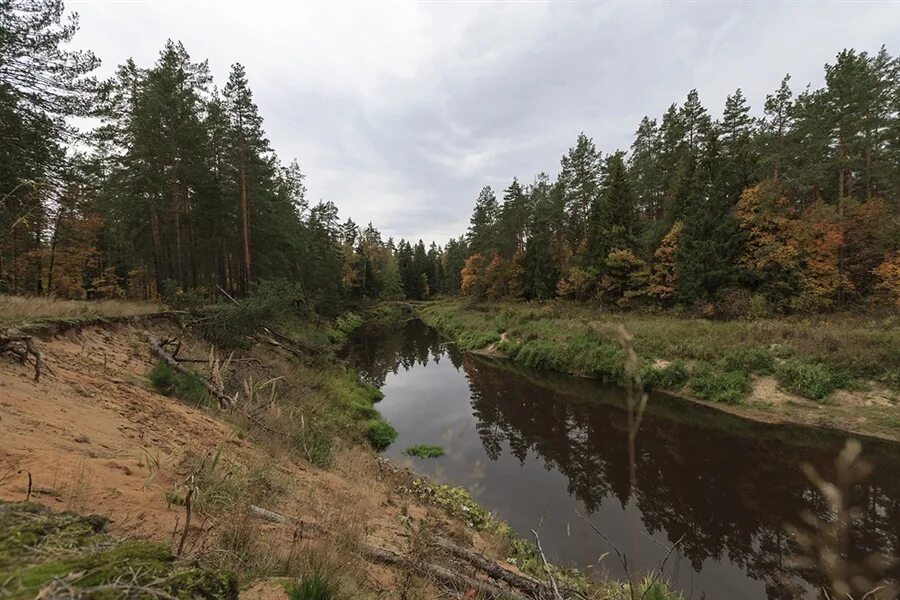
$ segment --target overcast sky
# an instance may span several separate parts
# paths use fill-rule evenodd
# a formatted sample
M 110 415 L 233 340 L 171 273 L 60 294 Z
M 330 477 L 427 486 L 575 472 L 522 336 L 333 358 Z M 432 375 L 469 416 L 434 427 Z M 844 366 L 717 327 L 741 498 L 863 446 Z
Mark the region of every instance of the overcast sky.
M 740 86 L 756 111 L 789 71 L 795 92 L 810 84 L 820 86 L 824 66 L 843 47 L 874 51 L 884 43 L 892 54 L 900 53 L 900 3 L 610 3 L 436 3 L 426 4 L 226 2 L 70 2 L 66 5 L 82 15 L 77 45 L 91 49 L 102 59 L 104 76 L 130 56 L 141 66 L 150 66 L 167 38 L 182 41 L 194 60 L 208 59 L 217 84 L 224 85 L 231 62 L 244 63 L 271 144 L 285 163 L 296 157 L 306 175 L 310 200 L 334 200 L 344 218 L 373 223 L 386 235 L 443 242 L 464 232 L 475 196 L 487 183 L 500 192 L 515 176 L 527 183 L 541 170 L 555 176 L 560 157 L 584 130 L 604 152 L 628 147 L 642 115 L 658 116 L 673 102 L 682 102 L 688 91 L 696 87 L 705 106 L 718 117 L 726 95 Z

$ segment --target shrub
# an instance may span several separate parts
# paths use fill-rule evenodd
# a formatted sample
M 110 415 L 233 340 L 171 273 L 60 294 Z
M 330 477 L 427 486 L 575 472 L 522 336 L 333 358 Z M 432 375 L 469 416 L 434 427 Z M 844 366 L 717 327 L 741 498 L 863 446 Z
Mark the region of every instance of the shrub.
M 327 428 L 316 426 L 316 422 L 310 422 L 308 427 L 304 427 L 295 431 L 291 437 L 292 444 L 298 450 L 302 452 L 310 463 L 316 467 L 324 469 L 331 465 L 332 455 L 332 437 Z
M 719 364 L 724 371 L 742 371 L 746 373 L 755 373 L 763 375 L 771 374 L 774 370 L 775 366 L 774 356 L 771 352 L 761 348 L 742 348 L 730 351 L 724 355 Z
M 677 360 L 662 368 L 649 367 L 644 370 L 643 377 L 643 381 L 646 387 L 651 389 L 655 388 L 666 389 L 679 389 L 686 383 L 690 376 L 689 370 L 683 361 Z
M 789 391 L 810 399 L 819 400 L 823 399 L 834 390 L 847 384 L 846 379 L 841 375 L 835 372 L 825 365 L 805 362 L 797 359 L 793 359 L 784 362 L 776 368 L 776 377 L 783 388 Z
M 398 434 L 396 430 L 388 423 L 382 420 L 373 420 L 368 423 L 366 432 L 367 438 L 372 446 L 377 450 L 385 450 L 390 444 L 394 442 Z
M 430 445 L 421 444 L 407 448 L 404 452 L 408 455 L 423 458 L 436 458 L 444 455 L 444 451 L 443 447 Z
M 290 600 L 332 600 L 336 595 L 332 588 L 331 584 L 323 577 L 317 574 L 312 575 L 304 578 L 301 582 L 290 585 L 286 590 L 287 596 Z
M 199 405 L 207 404 L 209 400 L 209 395 L 199 376 L 193 373 L 187 374 L 178 373 L 161 361 L 154 366 L 149 375 L 150 382 L 156 390 L 165 395 L 177 397 L 187 402 Z
M 764 295 L 759 293 L 756 293 L 751 296 L 748 303 L 746 314 L 747 318 L 751 320 L 766 318 L 770 316 L 771 312 L 768 301 Z
M 739 371 L 718 371 L 707 365 L 700 369 L 691 379 L 690 385 L 694 393 L 701 399 L 729 404 L 739 404 L 750 391 L 750 382 L 747 374 Z

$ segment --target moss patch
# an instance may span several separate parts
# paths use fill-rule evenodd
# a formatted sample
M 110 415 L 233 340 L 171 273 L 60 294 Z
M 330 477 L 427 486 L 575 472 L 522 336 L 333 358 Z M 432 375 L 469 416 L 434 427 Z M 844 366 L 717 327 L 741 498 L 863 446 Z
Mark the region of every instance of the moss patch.
M 134 541 L 117 541 L 104 532 L 106 519 L 96 516 L 83 516 L 68 512 L 57 513 L 38 505 L 22 503 L 0 503 L 0 596 L 16 599 L 32 598 L 42 593 L 51 598 L 63 578 L 66 586 L 80 590 L 89 598 L 143 597 L 150 595 L 150 590 L 180 598 L 237 599 L 237 582 L 235 576 L 229 572 L 204 569 L 187 562 L 177 560 L 165 546 Z

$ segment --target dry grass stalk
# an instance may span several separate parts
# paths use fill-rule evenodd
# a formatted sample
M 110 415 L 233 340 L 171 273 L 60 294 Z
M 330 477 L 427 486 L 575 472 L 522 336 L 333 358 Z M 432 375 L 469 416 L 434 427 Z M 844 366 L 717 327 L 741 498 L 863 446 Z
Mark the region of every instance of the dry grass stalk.
M 897 582 L 881 579 L 892 563 L 885 555 L 873 554 L 857 562 L 850 558 L 850 543 L 852 528 L 861 511 L 851 503 L 854 487 L 867 478 L 872 471 L 872 465 L 860 457 L 862 448 L 858 440 L 849 439 L 835 461 L 836 481 L 828 482 L 809 463 L 801 466 L 807 477 L 825 499 L 829 510 L 829 517 L 824 519 L 807 512 L 801 513 L 802 525 L 787 524 L 786 528 L 801 549 L 803 555 L 792 557 L 793 566 L 805 569 L 816 569 L 825 579 L 828 589 L 822 589 L 826 598 L 857 600 L 894 598 L 900 591 Z

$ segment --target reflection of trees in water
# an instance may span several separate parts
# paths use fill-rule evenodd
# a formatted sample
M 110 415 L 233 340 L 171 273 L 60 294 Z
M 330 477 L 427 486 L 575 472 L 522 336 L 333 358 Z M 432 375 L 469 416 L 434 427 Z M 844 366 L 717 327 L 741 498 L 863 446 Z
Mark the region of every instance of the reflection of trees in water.
M 798 470 L 800 460 L 811 462 L 824 474 L 832 473 L 833 459 L 842 441 L 836 437 L 828 443 L 789 444 L 786 437 L 799 431 L 754 426 L 715 412 L 715 428 L 694 413 L 703 409 L 655 396 L 638 435 L 636 502 L 649 533 L 664 531 L 671 541 L 684 535 L 681 550 L 697 570 L 705 559 L 727 559 L 765 583 L 770 598 L 795 597 L 781 578 L 792 550 L 782 527 L 785 521 L 796 521 L 802 510 L 823 514 L 825 505 Z M 381 388 L 388 373 L 447 358 L 467 375 L 477 430 L 488 458 L 497 460 L 505 447 L 523 463 L 531 452 L 567 477 L 568 491 L 594 513 L 606 498 L 614 498 L 623 507 L 629 500 L 627 422 L 620 390 L 577 378 L 541 374 L 538 380 L 531 372 L 505 367 L 459 352 L 454 345 L 445 343 L 437 332 L 416 320 L 393 330 L 362 333 L 353 337 L 345 353 L 368 381 Z M 896 477 L 900 463 L 895 447 L 867 441 L 866 454 L 876 457 L 876 470 L 867 489 L 860 490 L 858 502 L 863 509 L 855 541 L 855 553 L 861 556 L 877 551 L 897 557 L 900 534 L 900 478 Z M 740 429 L 720 426 L 733 421 Z
M 451 361 L 458 370 L 461 358 L 452 346 L 447 346 L 438 332 L 416 319 L 405 324 L 392 328 L 380 327 L 373 329 L 359 331 L 352 336 L 343 352 L 343 356 L 353 362 L 363 379 L 380 388 L 384 385 L 388 373 L 397 373 L 400 368 L 407 370 L 416 365 L 426 366 L 430 361 L 438 362 L 451 349 Z M 454 361 L 453 353 L 457 355 Z
M 727 559 L 766 584 L 770 597 L 793 597 L 780 574 L 787 573 L 786 559 L 793 553 L 782 525 L 797 518 L 804 509 L 823 515 L 825 505 L 797 468 L 801 459 L 828 473 L 840 441 L 820 447 L 801 447 L 763 434 L 765 427 L 744 426 L 742 434 L 659 417 L 648 411 L 638 437 L 636 502 L 642 514 L 643 524 L 650 533 L 665 531 L 670 540 L 684 536 L 681 549 L 697 571 L 705 559 Z M 624 505 L 629 499 L 626 416 L 619 390 L 567 378 L 559 385 L 535 381 L 527 375 L 468 356 L 462 362 L 470 384 L 473 411 L 485 450 L 492 459 L 499 457 L 505 442 L 520 462 L 533 452 L 568 478 L 568 490 L 593 513 L 608 496 Z M 880 465 L 868 488 L 860 490 L 858 500 L 863 509 L 854 545 L 858 557 L 876 551 L 896 556 L 900 526 L 900 480 L 895 477 L 897 461 Z M 660 398 L 650 402 L 671 402 Z M 878 455 L 890 456 L 889 450 Z

